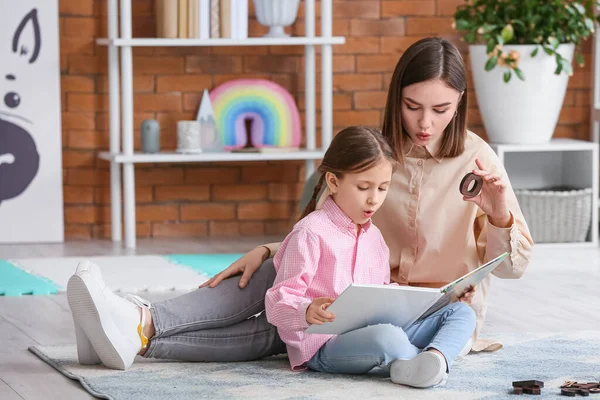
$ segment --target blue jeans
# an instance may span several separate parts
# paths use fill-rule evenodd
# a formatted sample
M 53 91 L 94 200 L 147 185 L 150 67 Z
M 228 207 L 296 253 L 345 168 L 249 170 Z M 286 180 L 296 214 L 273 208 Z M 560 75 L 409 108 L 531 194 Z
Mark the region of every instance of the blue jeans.
M 437 312 L 422 320 L 416 322 L 405 331 L 399 327 L 389 324 L 379 324 L 359 329 L 334 337 L 324 344 L 308 363 L 308 368 L 319 372 L 354 374 L 364 374 L 376 367 L 386 367 L 393 361 L 397 359 L 412 359 L 423 350 L 436 349 L 445 356 L 449 370 L 456 358 L 473 334 L 476 323 L 476 316 L 471 307 L 466 304 L 458 302 L 450 304 Z

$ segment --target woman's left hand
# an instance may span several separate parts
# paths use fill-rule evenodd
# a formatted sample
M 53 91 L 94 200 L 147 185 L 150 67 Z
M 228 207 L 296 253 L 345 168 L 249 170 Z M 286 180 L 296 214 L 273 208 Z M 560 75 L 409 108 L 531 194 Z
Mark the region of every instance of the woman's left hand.
M 463 200 L 477 204 L 488 217 L 491 223 L 498 227 L 508 227 L 511 220 L 511 216 L 506 199 L 506 183 L 500 175 L 490 173 L 481 162 L 480 160 L 476 159 L 478 169 L 474 169 L 473 173 L 483 178 L 483 186 L 480 192 L 477 196 L 470 198 L 463 196 Z

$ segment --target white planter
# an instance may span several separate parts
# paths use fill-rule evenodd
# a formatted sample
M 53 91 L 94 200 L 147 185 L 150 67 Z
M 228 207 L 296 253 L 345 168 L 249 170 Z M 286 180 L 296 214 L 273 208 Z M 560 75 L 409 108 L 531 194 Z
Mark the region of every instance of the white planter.
M 290 36 L 284 32 L 284 27 L 292 24 L 296 18 L 300 0 L 254 0 L 257 19 L 260 24 L 271 27 L 269 31 L 264 37 L 287 37 Z
M 503 51 L 507 53 L 514 49 L 520 53 L 519 67 L 525 75 L 525 81 L 521 81 L 514 73 L 510 81 L 506 84 L 502 77 L 507 68 L 498 66 L 488 72 L 484 68 L 488 58 L 485 45 L 469 45 L 472 73 L 479 107 L 489 140 L 494 143 L 527 144 L 534 144 L 547 142 L 551 139 L 559 117 L 567 87 L 569 76 L 563 72 L 559 75 L 553 74 L 557 66 L 555 56 L 548 56 L 541 48 L 533 59 L 530 55 L 536 45 L 505 45 Z M 574 50 L 574 44 L 562 44 L 556 51 L 566 59 L 572 62 Z

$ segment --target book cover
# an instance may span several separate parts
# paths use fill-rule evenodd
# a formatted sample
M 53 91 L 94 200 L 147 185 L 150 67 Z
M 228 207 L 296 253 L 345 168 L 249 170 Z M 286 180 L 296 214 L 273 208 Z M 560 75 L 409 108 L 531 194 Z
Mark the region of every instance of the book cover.
M 156 0 L 157 3 L 161 3 L 158 9 L 162 10 L 162 15 L 157 15 L 157 19 L 161 19 L 162 31 L 162 37 L 167 38 L 178 38 L 178 13 L 179 15 L 178 6 L 178 2 L 173 0 Z
M 156 32 L 156 36 L 157 38 L 161 38 L 165 36 L 164 27 L 164 4 L 163 0 L 156 0 L 155 3 L 155 16 Z
M 188 38 L 188 0 L 178 0 L 178 17 L 179 15 L 178 22 L 178 38 Z
M 210 0 L 199 0 L 199 6 L 198 11 L 199 15 L 198 19 L 199 23 L 199 37 L 202 39 L 210 39 L 210 17 L 211 12 L 210 5 Z
M 232 13 L 231 0 L 220 0 L 220 37 L 225 38 L 232 38 L 232 22 L 231 15 Z
M 199 0 L 188 0 L 188 33 L 187 38 L 199 38 Z
M 210 0 L 210 38 L 220 38 L 220 0 Z

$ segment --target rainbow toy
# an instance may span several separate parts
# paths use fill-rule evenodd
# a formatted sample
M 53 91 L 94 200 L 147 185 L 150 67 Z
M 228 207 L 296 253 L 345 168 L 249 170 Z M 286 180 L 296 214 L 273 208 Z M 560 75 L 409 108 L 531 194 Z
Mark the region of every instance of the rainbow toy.
M 289 92 L 279 85 L 271 81 L 260 79 L 240 79 L 226 82 L 213 89 L 210 93 L 218 133 L 226 149 L 238 148 L 246 144 L 246 135 L 245 120 L 252 117 L 252 143 L 257 147 L 286 147 L 295 148 L 300 146 L 301 138 L 301 126 L 299 112 L 296 104 Z

